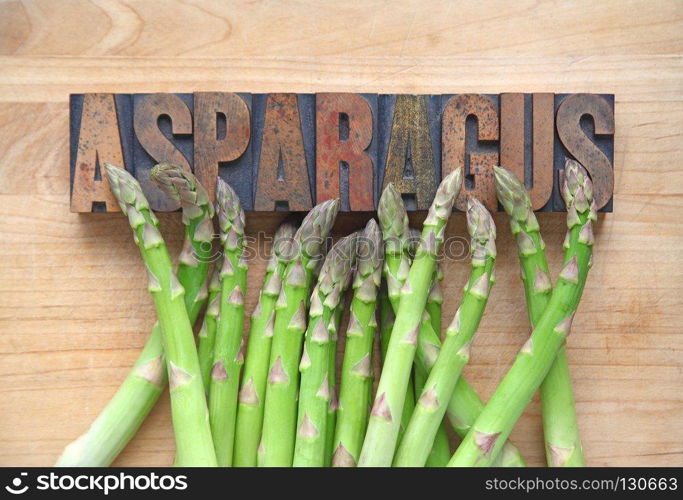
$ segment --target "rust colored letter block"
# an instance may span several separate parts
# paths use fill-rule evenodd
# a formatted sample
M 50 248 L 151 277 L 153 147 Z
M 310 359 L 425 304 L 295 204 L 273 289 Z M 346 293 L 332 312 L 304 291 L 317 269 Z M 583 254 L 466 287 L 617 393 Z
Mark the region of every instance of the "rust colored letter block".
M 374 211 L 374 167 L 372 159 L 366 150 L 370 147 L 373 137 L 373 116 L 371 108 L 367 100 L 359 94 L 337 93 L 321 93 L 316 95 L 316 203 L 335 198 L 342 198 L 342 208 L 352 211 Z M 343 173 L 348 177 L 342 180 Z
M 525 182 L 530 194 L 534 210 L 551 209 L 553 205 L 548 203 L 551 198 L 553 187 L 554 141 L 554 94 L 548 93 L 525 94 L 519 93 L 505 93 L 500 95 L 500 165 L 510 170 Z
M 191 113 L 192 95 L 164 94 L 142 94 L 134 96 L 134 129 L 136 138 L 135 161 L 135 175 L 150 203 L 151 208 L 156 211 L 175 211 L 181 206 L 166 195 L 149 179 L 150 170 L 155 164 L 165 162 L 181 166 L 191 171 L 193 122 Z M 181 145 L 180 135 L 185 136 Z
M 429 208 L 437 188 L 439 135 L 438 98 L 425 95 L 381 95 L 379 105 L 380 122 L 379 129 L 381 151 L 379 155 L 383 166 L 382 181 L 382 190 L 391 182 L 403 196 L 408 210 L 425 210 Z
M 494 182 L 493 166 L 497 165 L 499 156 L 496 142 L 499 137 L 499 122 L 497 108 L 497 97 L 479 94 L 462 94 L 451 97 L 443 96 L 447 101 L 443 111 L 442 126 L 442 178 L 447 175 L 456 168 L 461 167 L 465 169 L 464 185 L 455 203 L 456 209 L 465 210 L 468 196 L 476 196 L 490 211 L 497 211 L 497 201 Z M 478 149 L 489 151 L 481 152 L 473 152 Z M 477 120 L 468 120 L 471 116 Z
M 252 136 L 256 142 L 254 154 L 258 167 L 254 208 L 258 211 L 271 211 L 279 209 L 298 211 L 309 210 L 312 206 L 312 199 L 306 151 L 299 102 L 297 94 L 283 94 L 254 95 L 254 129 Z
M 251 160 L 248 149 L 251 130 L 249 108 L 247 102 L 238 94 L 226 92 L 195 92 L 194 97 L 194 173 L 207 190 L 213 201 L 215 194 L 215 187 L 220 165 L 222 169 L 221 176 L 238 192 L 244 210 L 249 210 L 253 207 L 252 190 L 252 173 Z M 251 95 L 244 96 L 250 102 Z
M 325 199 L 340 198 L 342 211 L 373 211 L 382 189 L 392 182 L 400 192 L 408 211 L 428 209 L 440 180 L 457 167 L 464 170 L 464 186 L 455 202 L 455 209 L 464 210 L 468 196 L 476 196 L 492 211 L 498 210 L 492 166 L 499 164 L 518 174 L 529 190 L 534 211 L 565 211 L 559 188 L 566 157 L 573 157 L 586 167 L 593 179 L 595 203 L 601 212 L 612 212 L 614 181 L 614 94 L 525 94 L 387 95 L 344 93 L 300 94 L 288 93 L 256 94 L 224 92 L 197 92 L 193 94 L 75 94 L 70 96 L 70 165 L 71 211 L 76 212 L 118 211 L 118 207 L 101 170 L 105 163 L 119 164 L 136 176 L 155 211 L 174 211 L 180 207 L 148 179 L 153 165 L 165 161 L 193 170 L 213 198 L 217 175 L 232 185 L 247 211 L 305 211 Z
M 91 212 L 98 206 L 109 212 L 118 211 L 119 207 L 111 191 L 103 169 L 105 164 L 109 163 L 126 168 L 114 94 L 86 94 L 71 96 L 71 137 L 72 149 L 71 153 L 72 173 L 71 212 Z
M 567 96 L 559 96 L 560 101 L 556 116 L 556 125 L 559 139 L 566 152 L 583 165 L 589 172 L 593 181 L 594 189 L 594 199 L 598 208 L 611 211 L 611 201 L 614 183 L 614 175 L 612 166 L 613 154 L 613 138 L 615 130 L 614 113 L 613 105 L 608 100 L 614 96 L 604 96 L 593 94 L 574 94 Z M 558 196 L 555 208 L 556 211 L 564 210 L 564 204 Z M 560 158 L 556 163 L 556 168 L 564 169 L 564 159 Z M 592 128 L 590 121 L 583 117 L 592 117 Z

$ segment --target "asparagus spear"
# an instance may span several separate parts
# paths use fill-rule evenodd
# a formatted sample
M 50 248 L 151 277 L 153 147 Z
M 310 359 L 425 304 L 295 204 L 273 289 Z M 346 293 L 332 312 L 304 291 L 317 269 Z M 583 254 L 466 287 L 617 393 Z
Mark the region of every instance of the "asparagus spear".
M 213 362 L 214 346 L 217 322 L 220 310 L 221 294 L 220 276 L 219 276 L 222 265 L 222 258 L 216 262 L 210 281 L 208 303 L 205 313 L 203 322 L 198 335 L 198 357 L 200 365 L 200 370 L 206 394 L 208 395 L 210 386 L 211 374 L 211 369 Z
M 194 176 L 179 166 L 163 163 L 152 168 L 151 177 L 168 196 L 181 203 L 186 235 L 185 242 L 177 272 L 178 279 L 186 290 L 202 290 L 189 307 L 188 314 L 193 324 L 204 304 L 208 303 L 205 319 L 198 335 L 200 346 L 198 353 L 203 381 L 209 381 L 204 376 L 203 362 L 202 347 L 206 350 L 210 345 L 212 350 L 213 337 L 211 334 L 213 318 L 215 324 L 214 302 L 218 287 L 215 271 L 210 281 L 207 302 L 206 282 L 209 264 L 213 257 L 213 223 L 211 219 L 215 213 L 206 191 Z M 199 224 L 204 224 L 206 234 L 200 234 L 200 239 L 192 238 Z M 208 393 L 208 384 L 204 388 Z M 211 238 L 207 239 L 210 230 Z
M 357 464 L 367 424 L 372 387 L 372 353 L 374 336 L 377 325 L 376 316 L 377 291 L 381 281 L 382 265 L 382 243 L 381 234 L 376 222 L 371 218 L 359 239 L 357 263 L 353 285 L 354 293 L 350 308 L 350 317 L 346 333 L 340 388 L 338 416 L 333 445 L 334 453 L 332 465 L 336 467 L 349 467 Z
M 98 467 L 110 465 L 134 435 L 158 399 L 167 381 L 160 325 L 157 321 L 152 329 L 150 337 L 132 369 L 111 400 L 84 434 L 66 447 L 57 462 L 57 466 L 85 466 Z M 194 323 L 206 299 L 206 279 L 211 258 L 212 224 L 213 208 L 204 189 L 193 176 L 177 167 L 163 165 L 156 168 L 153 177 L 168 195 L 181 202 L 183 213 L 182 220 L 185 226 L 185 240 L 178 267 L 178 279 L 185 290 L 184 301 L 190 320 Z
M 276 305 L 276 312 L 266 391 L 262 434 L 257 460 L 259 466 L 292 466 L 296 430 L 298 381 L 299 375 L 298 366 L 300 361 L 303 338 L 306 327 L 306 315 L 310 286 L 317 268 L 322 246 L 334 223 L 339 207 L 339 200 L 329 200 L 314 207 L 304 219 L 294 238 L 292 260 L 288 263 L 283 280 L 283 284 Z
M 110 165 L 105 166 L 112 190 L 120 205 L 123 213 L 127 215 L 134 234 L 134 238 L 148 271 L 150 292 L 153 298 L 162 332 L 162 341 L 166 357 L 170 388 L 172 417 L 176 446 L 176 465 L 181 466 L 216 466 L 216 460 L 208 419 L 207 408 L 191 324 L 184 302 L 185 291 L 173 271 L 170 257 L 163 239 L 158 229 L 158 221 L 152 212 L 137 180 L 124 170 Z M 212 234 L 210 224 L 203 224 L 204 237 L 209 241 Z
M 427 300 L 425 309 L 429 316 L 432 328 L 438 337 L 440 336 L 442 324 L 442 311 L 443 297 L 440 284 L 444 276 L 441 264 L 437 261 L 437 267 L 429 294 Z
M 441 182 L 424 224 L 421 240 L 407 279 L 400 292 L 401 298 L 390 340 L 388 349 L 359 462 L 359 466 L 390 466 L 394 455 L 407 387 L 415 355 L 421 314 L 424 309 L 436 264 L 436 259 L 444 238 L 445 227 L 452 210 L 453 201 L 459 190 L 462 182 L 462 169 L 456 169 Z
M 440 283 L 443 279 L 443 272 L 439 261 L 437 266 L 426 304 L 424 318 L 429 320 L 429 324 L 421 325 L 418 340 L 418 346 L 430 341 L 436 345 L 441 345 L 439 336 L 441 331 L 443 297 L 441 292 Z M 428 467 L 445 467 L 451 455 L 450 445 L 445 420 L 444 420 L 437 431 L 430 452 L 424 465 Z M 416 361 L 414 368 L 415 401 L 419 398 L 428 376 L 428 371 L 425 366 L 418 362 L 416 353 Z M 419 232 L 411 227 L 411 233 L 417 233 L 417 241 L 419 241 Z
M 378 208 L 378 215 L 386 248 L 392 255 L 387 257 L 384 268 L 385 282 L 392 284 L 392 312 L 384 312 L 385 318 L 382 322 L 381 346 L 383 362 L 385 356 L 398 305 L 400 301 L 400 289 L 406 280 L 409 268 L 420 240 L 420 232 L 413 228 L 409 228 L 407 214 L 401 196 L 390 183 L 382 194 Z M 409 381 L 398 440 L 400 443 L 404 431 L 408 424 L 415 405 L 415 398 L 419 393 L 427 375 L 425 370 L 416 365 L 413 375 Z M 438 441 L 434 445 L 429 466 L 444 466 L 450 457 L 448 438 L 444 429 L 438 433 Z M 440 331 L 440 310 L 441 302 L 433 284 L 427 299 L 426 309 L 434 312 L 435 321 L 438 321 Z M 436 343 L 440 345 L 437 335 L 432 332 L 431 336 L 436 339 Z M 420 331 L 420 338 L 430 334 Z M 426 326 L 420 330 L 432 328 Z M 434 276 L 439 275 L 438 269 Z
M 209 415 L 215 451 L 219 466 L 232 466 L 237 399 L 241 366 L 244 360 L 243 347 L 244 297 L 246 293 L 247 265 L 244 255 L 244 214 L 237 195 L 229 185 L 218 177 L 216 193 L 216 201 L 221 241 L 224 253 L 222 266 L 219 276 L 221 287 L 220 311 L 216 328 L 213 362 L 211 373 L 209 396 Z
M 357 234 L 354 233 L 341 239 L 332 247 L 325 260 L 318 278 L 318 282 L 312 293 L 309 315 L 309 321 L 305 336 L 304 352 L 300 362 L 301 384 L 299 392 L 297 430 L 293 463 L 294 467 L 321 467 L 325 465 L 325 451 L 327 436 L 328 410 L 331 400 L 331 383 L 330 362 L 333 345 L 331 340 L 335 327 L 335 313 L 339 307 L 351 274 L 356 255 Z
M 275 315 L 275 306 L 280 290 L 285 268 L 289 259 L 291 246 L 296 227 L 285 221 L 278 229 L 273 240 L 271 257 L 268 263 L 262 287 L 257 305 L 252 315 L 241 388 L 239 394 L 236 427 L 234 457 L 233 466 L 254 467 L 257 461 L 257 450 L 261 435 L 266 382 Z
M 592 223 L 597 217 L 595 204 L 592 197 L 592 183 L 585 169 L 575 161 L 567 160 L 562 192 L 567 208 L 567 224 L 569 229 L 567 237 L 564 264 L 548 304 L 530 337 L 520 351 L 513 364 L 450 461 L 448 466 L 487 466 L 494 460 L 518 419 L 547 374 L 570 330 L 573 317 L 577 309 L 591 263 L 592 247 L 594 240 Z M 564 461 L 568 456 L 557 460 Z
M 395 320 L 395 314 L 388 295 L 386 279 L 383 279 L 380 287 L 377 304 L 379 316 L 379 323 L 380 333 L 379 337 L 380 353 L 380 359 L 383 364 L 387 352 L 389 340 Z
M 428 458 L 433 442 L 444 416 L 447 404 L 452 395 L 455 384 L 469 358 L 471 340 L 477 329 L 485 308 L 493 281 L 493 268 L 496 254 L 495 239 L 495 225 L 489 213 L 481 203 L 474 198 L 469 198 L 467 210 L 468 231 L 471 237 L 472 270 L 461 305 L 448 329 L 447 334 L 436 361 L 430 372 L 398 451 L 394 463 L 398 466 L 423 466 Z
M 440 263 L 437 263 L 437 269 L 434 276 L 434 280 L 428 296 L 425 311 L 428 317 L 430 324 L 423 328 L 421 326 L 418 342 L 422 344 L 427 332 L 432 332 L 433 336 L 431 338 L 435 343 L 440 344 L 439 334 L 441 331 L 443 297 L 441 291 L 440 283 L 443 279 L 443 273 Z M 439 427 L 435 436 L 433 445 L 425 463 L 425 467 L 445 467 L 451 455 L 450 444 L 445 419 Z M 423 364 L 417 362 L 414 367 L 415 389 L 415 399 L 418 399 L 423 389 L 429 373 Z
M 443 277 L 441 267 L 438 261 L 425 307 L 418 337 L 418 346 L 428 338 L 432 340 L 435 344 L 440 345 L 440 340 L 438 336 L 441 330 L 441 308 L 443 300 L 440 290 L 440 281 Z M 444 467 L 450 458 L 451 454 L 446 428 L 441 426 L 435 437 L 434 442 L 425 465 L 427 467 Z M 414 409 L 415 402 L 421 393 L 428 376 L 428 372 L 422 364 L 418 362 L 417 354 L 413 369 L 413 401 L 411 413 L 404 412 L 402 416 L 402 426 L 398 441 L 399 445 L 407 428 Z M 409 255 L 412 262 L 420 237 L 420 231 L 412 227 L 409 230 Z
M 395 315 L 400 302 L 400 291 L 408 276 L 411 261 L 420 236 L 415 237 L 410 230 L 407 212 L 400 194 L 390 182 L 383 192 L 378 205 L 378 216 L 384 242 L 385 252 L 383 275 L 386 286 L 388 298 L 392 308 L 392 314 L 387 316 L 382 328 L 381 339 L 382 365 L 385 361 L 392 330 L 386 327 L 390 321 L 392 328 L 395 321 Z M 399 442 L 403 433 L 407 426 L 415 404 L 414 380 L 411 373 L 407 386 L 398 437 Z
M 450 445 L 445 422 L 444 420 L 439 427 L 435 436 L 433 444 L 430 447 L 430 451 L 424 465 L 426 467 L 445 467 L 449 460 L 452 453 L 450 449 Z M 414 368 L 415 392 L 415 400 L 419 398 L 428 377 L 428 372 L 423 364 L 417 361 L 417 353 Z M 423 323 L 420 328 L 420 337 L 425 337 L 425 331 L 429 331 L 436 335 L 433 331 L 433 324 L 430 314 L 425 311 L 423 315 Z M 424 342 L 419 337 L 418 343 Z
M 513 235 L 516 239 L 529 317 L 533 327 L 537 324 L 548 304 L 552 290 L 552 286 L 538 222 L 533 212 L 530 198 L 523 184 L 511 172 L 499 167 L 494 167 L 498 198 L 509 216 Z M 565 342 L 560 348 L 554 362 L 540 387 L 546 454 L 549 466 L 585 466 L 581 443 L 579 435 L 572 387 L 567 360 Z
M 337 355 L 338 333 L 340 326 L 343 313 L 346 308 L 342 297 L 342 301 L 336 309 L 334 313 L 334 321 L 330 323 L 329 373 L 330 401 L 328 406 L 326 432 L 325 458 L 324 467 L 331 467 L 334 449 L 334 441 L 337 416 L 339 409 L 339 401 L 337 385 Z M 353 273 L 349 273 L 347 278 L 349 283 Z M 348 282 L 343 286 L 344 290 L 348 289 Z

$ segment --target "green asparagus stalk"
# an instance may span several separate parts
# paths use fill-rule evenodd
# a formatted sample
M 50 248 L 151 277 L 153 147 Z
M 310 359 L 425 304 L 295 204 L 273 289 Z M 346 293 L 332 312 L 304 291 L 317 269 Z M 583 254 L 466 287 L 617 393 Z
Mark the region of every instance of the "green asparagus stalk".
M 451 214 L 454 199 L 460 188 L 462 181 L 462 169 L 458 168 L 444 179 L 438 189 L 424 224 L 421 240 L 407 279 L 400 292 L 400 302 L 386 357 L 359 462 L 359 466 L 390 466 L 394 455 L 409 380 L 415 355 L 421 316 L 425 306 L 436 264 L 436 258 L 443 242 L 446 223 Z
M 448 402 L 447 417 L 452 426 L 462 438 L 466 435 L 470 427 L 484 408 L 484 403 L 467 381 L 461 376 L 457 380 L 452 396 Z M 428 315 L 423 315 L 423 320 L 420 330 L 415 367 L 416 378 L 419 373 L 426 381 L 427 373 L 431 370 L 437 358 L 441 348 L 441 342 L 433 327 L 433 322 Z M 518 449 L 507 440 L 501 452 L 493 465 L 503 467 L 525 467 L 526 465 Z M 437 447 L 444 448 L 436 441 L 444 439 L 439 436 L 440 430 L 435 439 L 435 444 L 426 465 L 437 465 L 441 463 L 441 455 L 435 458 L 433 456 Z
M 172 418 L 176 445 L 176 466 L 216 466 L 216 460 L 208 419 L 207 408 L 191 324 L 184 302 L 185 290 L 176 277 L 167 248 L 158 229 L 158 221 L 152 212 L 137 180 L 123 169 L 109 165 L 105 166 L 112 190 L 120 205 L 123 213 L 127 215 L 134 234 L 134 238 L 148 271 L 150 292 L 153 298 L 162 332 L 162 341 L 167 361 L 167 368 L 170 386 Z M 204 241 L 210 241 L 212 236 L 210 223 L 203 223 Z
M 150 337 L 132 369 L 111 400 L 86 432 L 65 448 L 55 465 L 60 466 L 83 466 L 98 467 L 109 466 L 132 438 L 157 401 L 167 381 L 160 325 L 157 321 L 152 329 Z M 213 208 L 204 189 L 191 174 L 174 172 L 174 167 L 164 165 L 157 168 L 158 175 L 154 177 L 166 193 L 181 203 L 183 211 L 182 219 L 185 226 L 185 240 L 178 267 L 178 279 L 185 290 L 184 303 L 193 324 L 206 300 L 206 279 L 211 258 L 211 242 L 213 231 L 211 220 Z M 170 182 L 171 171 L 175 180 Z
M 441 292 L 440 283 L 443 279 L 443 272 L 440 263 L 437 263 L 437 269 L 434 276 L 434 280 L 428 296 L 425 311 L 429 320 L 431 328 L 421 328 L 418 341 L 418 346 L 423 343 L 426 333 L 424 332 L 433 332 L 433 339 L 438 343 L 440 343 L 439 335 L 441 331 L 443 297 Z M 433 445 L 427 458 L 425 464 L 426 467 L 445 467 L 451 455 L 450 445 L 445 420 L 439 427 L 435 436 Z M 414 368 L 415 390 L 415 399 L 418 399 L 423 389 L 428 376 L 428 372 L 425 366 L 416 361 Z
M 239 467 L 254 467 L 257 463 L 257 450 L 261 435 L 266 384 L 275 316 L 275 305 L 280 292 L 284 272 L 289 259 L 291 246 L 296 227 L 290 223 L 285 222 L 278 228 L 273 241 L 271 258 L 268 263 L 262 287 L 257 305 L 251 316 L 251 322 L 241 388 L 239 393 L 233 465 Z
M 216 262 L 210 281 L 208 304 L 205 313 L 203 322 L 198 335 L 198 357 L 200 365 L 200 371 L 202 375 L 202 379 L 206 394 L 208 395 L 210 386 L 211 374 L 211 368 L 213 364 L 214 345 L 215 341 L 217 322 L 220 310 L 221 295 L 220 274 L 220 270 L 222 266 L 222 258 Z
M 276 312 L 266 391 L 262 434 L 257 457 L 258 466 L 291 466 L 293 461 L 297 415 L 297 397 L 299 382 L 299 374 L 298 367 L 301 356 L 304 333 L 306 329 L 306 316 L 310 287 L 317 269 L 321 248 L 333 225 L 339 208 L 339 200 L 329 200 L 318 205 L 312 209 L 303 221 L 294 238 L 292 259 L 286 268 L 281 291 L 276 304 Z
M 337 416 L 339 409 L 339 401 L 337 385 L 338 332 L 340 327 L 342 315 L 346 307 L 342 300 L 339 307 L 335 310 L 334 321 L 330 323 L 330 332 L 329 369 L 330 393 L 330 402 L 328 406 L 326 433 L 325 460 L 324 467 L 331 467 L 334 449 L 334 441 Z M 353 273 L 349 273 L 348 280 L 350 281 Z M 345 283 L 344 290 L 348 289 L 348 283 Z
M 436 270 L 427 300 L 418 338 L 418 347 L 428 341 L 440 346 L 440 337 L 442 315 L 441 308 L 443 301 L 440 288 L 440 282 L 443 278 L 442 268 L 437 260 Z M 450 446 L 446 429 L 444 424 L 438 430 L 425 465 L 427 467 L 445 467 L 451 455 Z M 416 402 L 421 393 L 428 376 L 428 371 L 423 364 L 418 361 L 418 355 L 416 351 L 416 357 L 413 369 L 414 389 L 414 398 Z M 411 261 L 420 238 L 420 231 L 411 227 L 409 231 L 411 243 L 410 247 Z M 408 426 L 412 412 L 408 416 L 404 411 L 402 426 L 404 431 Z M 400 444 L 402 437 L 402 433 L 398 442 Z
M 244 214 L 237 195 L 229 185 L 218 177 L 216 193 L 216 201 L 221 241 L 224 253 L 222 266 L 219 276 L 221 287 L 220 314 L 217 322 L 209 394 L 209 416 L 218 465 L 227 467 L 232 465 L 238 390 L 241 367 L 244 361 L 243 340 L 244 314 L 244 299 L 246 292 L 247 271 L 248 267 L 244 254 Z
M 477 329 L 485 308 L 493 281 L 493 268 L 496 254 L 495 239 L 495 225 L 489 213 L 481 203 L 474 198 L 469 198 L 467 212 L 468 231 L 471 237 L 472 268 L 461 305 L 447 331 L 446 337 L 435 363 L 430 372 L 411 419 L 397 452 L 394 462 L 396 466 L 424 466 L 454 390 L 455 384 L 469 358 L 472 338 Z
M 528 194 L 523 184 L 511 172 L 499 167 L 494 167 L 497 193 L 499 200 L 510 217 L 511 229 L 517 243 L 528 312 L 532 327 L 537 324 L 549 302 L 552 289 L 550 277 L 539 226 Z M 585 466 L 579 433 L 572 387 L 567 360 L 565 342 L 559 350 L 557 356 L 540 388 L 546 453 L 548 465 L 552 467 Z
M 183 251 L 180 256 L 177 272 L 178 279 L 186 290 L 201 290 L 197 297 L 188 308 L 188 314 L 193 324 L 205 303 L 208 303 L 205 319 L 198 335 L 200 346 L 205 335 L 208 335 L 211 328 L 211 318 L 215 317 L 212 302 L 215 298 L 218 285 L 214 275 L 209 283 L 208 302 L 207 297 L 206 282 L 209 264 L 213 257 L 213 223 L 211 219 L 215 213 L 206 191 L 194 176 L 181 167 L 174 165 L 163 163 L 152 168 L 151 177 L 155 182 L 168 196 L 181 203 L 186 235 Z M 193 220 L 195 224 L 204 224 L 207 235 L 200 235 L 200 239 L 194 238 L 197 226 L 193 229 Z M 200 347 L 198 354 L 201 370 L 202 362 L 202 351 Z M 207 241 L 208 230 L 211 231 L 211 239 Z M 202 380 L 206 380 L 203 371 Z
M 441 264 L 437 262 L 437 267 L 429 294 L 427 300 L 425 309 L 429 316 L 432 328 L 438 337 L 440 337 L 442 322 L 442 311 L 443 297 L 440 284 L 444 276 Z
M 467 382 L 463 377 L 459 377 L 454 390 L 454 394 L 448 404 L 447 414 L 449 421 L 459 436 L 465 437 L 471 427 L 483 410 L 485 405 L 477 393 Z M 493 461 L 492 465 L 496 467 L 527 467 L 518 449 L 508 440 L 504 444 L 502 449 L 497 458 Z
M 354 233 L 341 239 L 332 247 L 325 260 L 318 278 L 318 282 L 312 293 L 308 325 L 305 336 L 304 349 L 300 364 L 301 382 L 299 393 L 297 429 L 293 462 L 294 467 L 323 467 L 326 460 L 325 452 L 327 437 L 328 410 L 332 399 L 330 389 L 332 377 L 330 370 L 331 351 L 333 347 L 332 336 L 336 334 L 335 314 L 343 300 L 343 296 L 351 274 L 356 255 L 357 234 Z
M 381 336 L 382 362 L 384 359 L 400 298 L 400 289 L 406 280 L 410 263 L 414 256 L 421 236 L 418 230 L 408 227 L 407 213 L 400 195 L 390 183 L 382 194 L 378 208 L 378 214 L 385 245 L 395 258 L 388 257 L 384 267 L 385 283 L 392 283 L 392 310 L 382 322 L 383 332 Z M 404 431 L 408 424 L 415 405 L 415 398 L 422 389 L 417 387 L 427 379 L 427 372 L 416 365 L 408 386 L 398 441 L 400 443 Z M 435 443 L 429 466 L 444 466 L 450 457 L 450 450 L 446 433 L 444 428 L 439 434 L 438 442 Z M 442 300 L 438 297 L 438 290 L 432 285 L 427 301 L 426 310 L 434 310 L 435 320 L 439 322 L 439 331 L 441 317 L 440 308 Z M 436 333 L 432 333 L 436 344 L 441 345 Z M 420 337 L 430 335 L 421 331 Z M 438 277 L 439 267 L 434 275 Z M 432 328 L 426 326 L 420 330 Z
M 369 416 L 369 408 L 372 389 L 372 353 L 375 331 L 377 326 L 376 315 L 377 292 L 381 282 L 382 268 L 382 237 L 376 222 L 370 219 L 359 239 L 357 267 L 355 273 L 353 287 L 354 291 L 350 309 L 350 316 L 346 334 L 340 387 L 338 416 L 333 445 L 334 453 L 332 465 L 336 467 L 353 467 L 357 464 Z
M 425 467 L 445 467 L 449 460 L 451 455 L 450 446 L 445 420 L 439 427 L 429 454 L 425 463 Z M 420 395 L 428 377 L 428 372 L 423 364 L 417 361 L 417 353 L 414 367 L 415 395 L 416 401 Z M 425 331 L 429 331 L 433 332 L 433 324 L 429 314 L 425 311 L 422 322 L 429 324 L 421 324 L 419 336 L 424 337 Z M 419 338 L 418 345 L 423 341 Z
M 592 195 L 592 183 L 585 169 L 575 161 L 567 160 L 562 192 L 567 208 L 567 224 L 569 229 L 565 247 L 564 265 L 547 306 L 531 335 L 520 351 L 513 364 L 497 388 L 486 406 L 449 462 L 449 466 L 488 466 L 495 459 L 513 427 L 545 377 L 570 331 L 572 320 L 579 303 L 591 263 L 592 247 L 594 240 L 592 224 L 597 218 L 596 207 Z M 557 460 L 563 462 L 568 457 Z
M 382 365 L 385 360 L 392 331 L 386 326 L 390 321 L 392 328 L 395 321 L 395 315 L 400 303 L 400 291 L 407 278 L 414 251 L 419 241 L 420 234 L 413 235 L 410 230 L 407 212 L 400 194 L 390 182 L 383 192 L 378 205 L 378 216 L 384 242 L 385 252 L 383 275 L 386 285 L 387 293 L 392 309 L 392 313 L 383 324 L 381 339 Z M 398 437 L 399 442 L 407 425 L 415 405 L 415 397 L 414 380 L 411 373 L 407 386 Z
M 379 317 L 380 338 L 379 342 L 380 346 L 380 360 L 383 365 L 385 359 L 391 333 L 395 320 L 395 314 L 388 295 L 387 284 L 384 278 L 380 287 L 377 305 Z

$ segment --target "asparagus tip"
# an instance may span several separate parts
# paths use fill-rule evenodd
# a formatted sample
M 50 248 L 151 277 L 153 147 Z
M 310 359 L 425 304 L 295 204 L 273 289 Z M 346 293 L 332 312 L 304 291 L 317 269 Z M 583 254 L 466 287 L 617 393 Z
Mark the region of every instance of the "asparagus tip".
M 483 263 L 488 255 L 495 257 L 496 253 L 495 239 L 496 237 L 496 228 L 491 214 L 479 200 L 473 197 L 469 197 L 467 204 L 467 221 L 468 231 L 471 237 L 471 246 L 472 260 L 474 264 Z
M 483 204 L 476 197 L 469 197 L 467 203 L 467 217 L 468 231 L 471 237 L 483 241 L 496 238 L 496 230 L 494 221 L 490 213 Z
M 192 173 L 180 166 L 167 163 L 161 163 L 154 166 L 151 171 L 150 177 L 168 196 L 176 201 L 180 202 L 184 213 L 190 215 L 190 217 L 201 215 L 201 207 L 207 207 L 209 216 L 213 217 L 213 208 L 209 200 L 208 192 L 206 190 Z
M 145 209 L 149 209 L 149 205 L 140 185 L 136 178 L 123 168 L 111 164 L 105 163 L 105 170 L 112 192 L 117 199 L 123 213 L 128 215 L 132 225 L 133 221 L 130 217 L 135 217 L 137 212 L 137 219 L 139 219 L 139 211 Z M 135 210 L 130 211 L 131 207 Z M 151 218 L 154 220 L 153 213 Z
M 568 208 L 573 205 L 578 212 L 584 212 L 589 209 L 593 209 L 593 185 L 587 170 L 577 161 L 567 158 L 565 162 L 565 166 L 564 181 L 562 187 L 562 195 Z
M 458 167 L 447 175 L 441 182 L 437 190 L 433 201 L 431 205 L 427 216 L 424 222 L 425 226 L 431 225 L 432 226 L 436 225 L 438 220 L 447 221 L 452 212 L 452 208 L 456 197 L 461 189 L 462 183 L 462 168 Z
M 513 173 L 508 170 L 494 165 L 495 186 L 498 199 L 503 206 L 507 214 L 518 220 L 526 220 L 529 212 L 532 206 L 530 198 L 524 185 Z
M 122 168 L 106 162 L 104 167 L 108 177 L 112 180 L 118 180 L 119 176 L 120 172 L 121 173 L 126 171 Z
M 216 193 L 216 206 L 218 214 L 218 222 L 221 233 L 221 239 L 226 247 L 233 248 L 237 246 L 239 236 L 244 234 L 245 215 L 238 196 L 231 186 L 220 178 L 217 178 Z
M 370 219 L 358 239 L 357 250 L 357 262 L 359 274 L 365 276 L 375 272 L 382 262 L 383 256 L 382 233 L 377 223 L 374 219 Z
M 290 260 L 292 256 L 291 251 L 293 241 L 297 228 L 295 225 L 290 222 L 283 222 L 277 229 L 273 239 L 273 259 L 278 260 L 276 259 Z
M 330 295 L 334 288 L 344 288 L 348 281 L 352 271 L 356 258 L 358 238 L 358 233 L 355 232 L 338 240 L 333 246 L 325 259 L 319 275 L 318 282 L 326 295 Z
M 459 167 L 448 174 L 442 181 L 437 191 L 437 200 L 441 195 L 441 197 L 453 200 L 458 193 L 461 187 L 463 178 L 463 169 Z
M 310 257 L 317 257 L 323 245 L 333 226 L 340 207 L 340 199 L 332 199 L 321 203 L 312 208 L 303 220 L 294 237 L 299 247 L 298 252 L 302 251 Z M 297 253 L 293 248 L 293 253 Z
M 378 204 L 377 214 L 385 242 L 390 246 L 398 246 L 406 237 L 408 229 L 408 216 L 401 195 L 396 189 L 392 183 L 389 183 L 383 191 Z M 392 250 L 398 250 L 393 247 Z

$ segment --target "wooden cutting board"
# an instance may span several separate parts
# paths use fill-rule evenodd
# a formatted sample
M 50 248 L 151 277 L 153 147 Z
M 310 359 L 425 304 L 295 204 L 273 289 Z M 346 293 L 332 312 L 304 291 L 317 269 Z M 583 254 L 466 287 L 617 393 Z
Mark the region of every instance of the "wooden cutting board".
M 0 341 L 0 466 L 51 465 L 67 443 L 83 432 L 112 395 L 144 343 L 155 319 L 143 268 L 121 215 L 69 213 L 68 169 L 68 93 L 73 92 L 188 92 L 206 90 L 318 92 L 329 91 L 415 93 L 534 91 L 615 93 L 616 97 L 615 182 L 614 213 L 601 216 L 597 232 L 595 262 L 569 342 L 569 354 L 586 457 L 590 466 L 683 465 L 683 333 L 683 221 L 683 9 L 678 1 L 580 1 L 568 3 L 407 1 L 298 2 L 53 2 L 45 1 L 0 3 Z M 490 394 L 529 332 L 515 251 L 504 216 L 495 217 L 499 227 L 497 281 L 465 375 L 485 398 Z M 116 465 L 171 465 L 174 452 L 166 394 Z M 535 398 L 511 435 L 531 465 L 544 464 L 539 404 Z M 557 272 L 565 228 L 562 214 L 540 216 L 552 269 Z M 465 279 L 466 261 L 446 265 L 444 318 L 453 315 Z M 163 232 L 176 253 L 182 233 L 178 214 L 161 216 Z M 252 309 L 263 272 L 263 260 L 251 262 L 248 308 Z M 273 230 L 275 219 L 249 217 L 248 231 Z M 358 227 L 363 221 L 343 217 L 336 227 L 339 234 Z M 465 234 L 462 215 L 456 215 L 448 226 L 449 234 Z

